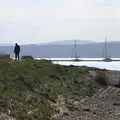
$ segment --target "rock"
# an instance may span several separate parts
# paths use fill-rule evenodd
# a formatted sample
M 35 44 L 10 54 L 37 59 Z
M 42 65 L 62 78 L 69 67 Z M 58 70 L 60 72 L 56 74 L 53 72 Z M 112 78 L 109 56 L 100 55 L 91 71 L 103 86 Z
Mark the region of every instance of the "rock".
M 71 105 L 71 109 L 73 109 L 72 112 L 69 108 L 68 110 L 67 115 L 66 117 L 64 114 L 62 116 L 58 116 L 56 120 L 102 120 L 100 119 L 105 120 L 119 120 L 120 114 L 120 101 L 119 103 L 120 99 L 120 88 L 118 88 L 111 86 L 106 87 L 102 88 L 91 97 L 88 97 L 84 100 L 78 101 L 80 102 L 72 100 Z M 78 109 L 74 109 L 75 107 L 80 108 Z
M 27 60 L 28 59 L 32 60 L 35 59 L 31 56 L 22 56 L 21 59 L 23 60 Z
M 90 112 L 91 110 L 90 111 L 90 106 L 86 104 L 81 104 L 81 108 L 83 111 Z
M 97 72 L 93 70 L 89 70 L 90 75 L 94 78 L 96 77 Z
M 120 86 L 120 72 L 118 71 L 106 71 L 105 74 L 108 79 L 108 83 L 109 85 Z
M 0 113 L 0 120 L 17 120 L 13 118 L 12 117 L 7 115 L 7 114 L 4 113 Z
M 106 70 L 89 70 L 90 75 L 94 78 L 97 83 L 103 86 L 112 85 L 113 86 L 120 87 L 120 71 L 116 71 Z
M 101 71 L 99 71 L 96 73 L 95 80 L 98 84 L 99 84 L 103 86 L 107 86 L 108 84 L 108 80 L 110 79 L 106 76 L 105 72 Z
M 64 96 L 58 95 L 58 97 L 56 101 L 56 103 L 52 103 L 51 105 L 53 108 L 55 112 L 54 115 L 53 114 L 51 118 L 53 119 L 56 119 L 61 116 L 66 115 L 68 115 L 68 110 L 65 104 L 65 101 L 63 97 Z
M 10 54 L 0 54 L 0 60 L 10 60 Z

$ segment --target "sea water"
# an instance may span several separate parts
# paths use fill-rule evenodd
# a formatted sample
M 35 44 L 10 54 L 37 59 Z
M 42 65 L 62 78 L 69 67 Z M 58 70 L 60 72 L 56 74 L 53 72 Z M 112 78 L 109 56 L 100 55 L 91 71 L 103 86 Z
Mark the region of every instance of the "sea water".
M 67 66 L 71 65 L 78 66 L 83 66 L 94 67 L 102 69 L 115 70 L 116 70 L 120 71 L 120 61 L 104 62 L 105 61 L 76 61 L 78 62 L 69 61 L 70 60 L 72 59 L 70 58 L 43 58 L 49 60 L 54 60 L 52 62 L 55 64 L 66 65 Z M 82 60 L 103 60 L 103 58 L 82 58 Z M 111 58 L 114 60 L 118 60 L 119 59 L 120 60 L 120 58 Z M 64 59 L 65 61 L 63 61 Z M 68 61 L 66 61 L 67 59 Z M 58 60 L 60 61 L 57 61 Z
M 114 70 L 119 70 L 120 72 L 120 62 L 71 62 L 67 61 L 69 62 L 65 61 L 53 61 L 54 64 L 67 65 L 67 66 L 70 65 L 79 66 L 83 66 L 94 67 L 103 69 Z

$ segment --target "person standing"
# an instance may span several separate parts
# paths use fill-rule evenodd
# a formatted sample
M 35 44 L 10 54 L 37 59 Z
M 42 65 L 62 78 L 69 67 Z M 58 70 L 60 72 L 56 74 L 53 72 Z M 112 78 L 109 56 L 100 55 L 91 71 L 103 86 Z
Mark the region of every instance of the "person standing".
M 19 60 L 20 48 L 20 46 L 16 43 L 14 48 L 15 60 Z

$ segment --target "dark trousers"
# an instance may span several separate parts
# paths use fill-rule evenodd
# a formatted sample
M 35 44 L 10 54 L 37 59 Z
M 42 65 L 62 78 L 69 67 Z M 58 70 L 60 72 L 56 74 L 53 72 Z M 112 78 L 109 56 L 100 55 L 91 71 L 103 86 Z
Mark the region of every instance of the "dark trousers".
M 19 60 L 19 53 L 15 53 L 15 60 Z

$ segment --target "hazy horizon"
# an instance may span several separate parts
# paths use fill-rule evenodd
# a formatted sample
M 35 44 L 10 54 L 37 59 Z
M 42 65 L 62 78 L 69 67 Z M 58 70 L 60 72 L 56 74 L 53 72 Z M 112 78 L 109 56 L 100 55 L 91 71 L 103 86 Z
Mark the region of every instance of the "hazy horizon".
M 45 41 L 41 43 L 19 43 L 18 41 L 18 44 L 23 45 L 55 45 L 64 44 L 62 45 L 67 44 L 68 44 L 68 45 L 73 43 L 74 45 L 74 40 L 54 40 L 56 41 L 51 41 L 49 42 Z M 90 44 L 99 43 L 103 43 L 106 41 L 104 40 L 97 40 L 99 41 L 95 40 L 76 40 L 77 44 L 82 44 L 80 45 L 85 44 Z M 7 43 L 3 42 L 2 44 L 0 41 L 0 45 L 3 46 L 14 46 L 16 43 L 17 42 L 13 43 Z M 113 40 L 115 41 L 111 40 L 113 41 L 108 40 L 107 42 L 109 43 L 114 42 L 120 42 L 119 40 Z
M 61 0 L 9 0 L 0 0 L 0 43 L 6 43 L 13 44 L 17 42 L 21 44 L 32 44 L 45 43 L 60 40 L 72 40 L 72 39 L 100 41 L 103 40 L 103 42 L 106 35 L 110 41 L 120 41 L 120 33 L 119 35 L 120 27 L 120 1 L 116 0 Z

